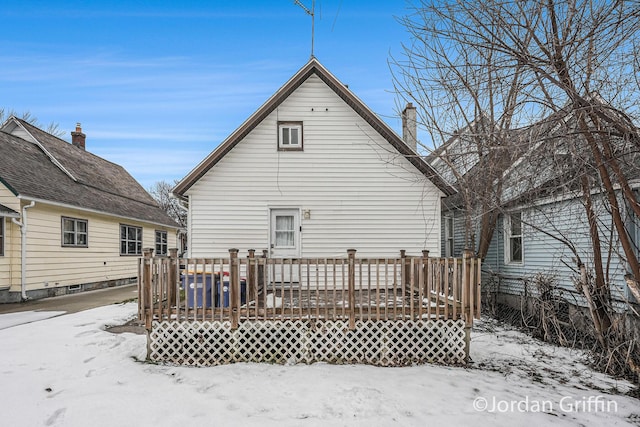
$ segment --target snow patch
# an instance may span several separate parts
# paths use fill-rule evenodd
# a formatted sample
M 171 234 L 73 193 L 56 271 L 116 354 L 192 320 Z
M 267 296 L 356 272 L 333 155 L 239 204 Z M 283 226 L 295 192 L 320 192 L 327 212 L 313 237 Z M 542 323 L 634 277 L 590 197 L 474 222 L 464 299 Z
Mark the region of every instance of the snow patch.
M 636 425 L 640 415 L 638 400 L 622 394 L 633 385 L 591 370 L 584 362 L 585 353 L 548 345 L 491 321 L 478 321 L 472 332 L 471 355 L 474 362 L 468 367 L 425 365 L 397 368 L 384 368 L 362 365 L 297 364 L 288 366 L 244 363 L 207 368 L 191 368 L 143 363 L 146 356 L 146 336 L 129 333 L 112 334 L 104 330 L 105 325 L 123 324 L 136 316 L 137 304 L 114 305 L 25 324 L 0 330 L 0 399 L 5 409 L 1 424 L 10 426 L 61 425 L 68 427 L 135 425 L 139 427 L 232 425 L 245 426 L 376 426 L 471 425 L 475 427 L 531 425 L 543 426 L 618 425 Z M 609 411 L 593 410 L 565 411 L 560 406 L 564 398 L 579 403 L 598 396 L 603 401 L 616 403 Z M 514 404 L 513 411 L 491 411 L 490 404 Z M 534 402 L 550 402 L 543 412 L 535 410 Z
M 35 322 L 64 314 L 64 311 L 24 311 L 22 312 L 0 314 L 0 330 L 24 324 Z

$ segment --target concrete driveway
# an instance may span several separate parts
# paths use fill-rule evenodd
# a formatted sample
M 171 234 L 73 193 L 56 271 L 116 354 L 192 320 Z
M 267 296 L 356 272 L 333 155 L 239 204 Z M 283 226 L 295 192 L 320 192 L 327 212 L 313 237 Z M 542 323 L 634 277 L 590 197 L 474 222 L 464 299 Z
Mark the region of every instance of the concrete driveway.
M 0 304 L 0 314 L 21 312 L 26 311 L 47 311 L 66 312 L 65 314 L 73 313 L 112 304 L 121 303 L 137 299 L 137 284 L 128 285 L 109 288 L 50 298 L 28 301 L 21 303 Z

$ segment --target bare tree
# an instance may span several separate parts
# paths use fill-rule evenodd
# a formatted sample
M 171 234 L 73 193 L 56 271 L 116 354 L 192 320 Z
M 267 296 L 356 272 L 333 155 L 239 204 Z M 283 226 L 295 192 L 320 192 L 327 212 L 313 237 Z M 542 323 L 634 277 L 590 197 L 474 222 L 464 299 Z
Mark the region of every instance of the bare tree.
M 412 101 L 419 106 L 420 124 L 428 131 L 435 149 L 428 144 L 422 144 L 423 151 L 432 151 L 430 156 L 438 171 L 458 187 L 459 195 L 448 202 L 465 211 L 465 246 L 476 249 L 480 258 L 485 258 L 496 225 L 502 182 L 501 177 L 504 171 L 524 148 L 515 146 L 512 140 L 512 129 L 532 118 L 525 111 L 528 87 L 525 70 L 520 61 L 512 59 L 505 65 L 505 56 L 494 50 L 500 36 L 500 30 L 488 35 L 494 42 L 480 42 L 477 35 L 470 31 L 467 23 L 455 16 L 445 17 L 455 7 L 443 1 L 444 5 L 423 3 L 414 9 L 414 13 L 401 20 L 412 36 L 412 43 L 404 48 L 404 57 L 392 60 L 396 91 L 407 101 Z M 522 43 L 531 43 L 531 37 L 522 34 Z M 470 5 L 462 3 L 462 10 Z
M 640 264 L 632 233 L 625 223 L 625 210 L 640 218 L 640 205 L 629 181 L 640 176 L 635 162 L 640 144 L 640 135 L 637 129 L 640 87 L 638 81 L 640 33 L 640 3 L 636 1 L 557 0 L 521 1 L 486 0 L 481 2 L 423 0 L 415 6 L 412 14 L 401 20 L 413 38 L 401 58 L 392 61 L 396 88 L 403 98 L 418 104 L 423 110 L 422 125 L 429 131 L 436 149 L 432 155 L 448 166 L 462 192 L 463 206 L 467 212 L 466 226 L 468 239 L 480 223 L 479 255 L 483 257 L 495 224 L 495 213 L 504 205 L 506 177 L 513 191 L 514 176 L 504 175 L 512 154 L 519 157 L 533 146 L 546 148 L 544 155 L 549 157 L 558 144 L 547 144 L 547 134 L 533 134 L 527 126 L 544 121 L 553 141 L 561 140 L 568 155 L 544 164 L 549 175 L 541 177 L 539 167 L 522 168 L 517 175 L 517 195 L 535 197 L 542 187 L 548 196 L 572 192 L 580 197 L 588 223 L 591 249 L 590 266 L 579 256 L 575 257 L 578 285 L 589 305 L 598 341 L 603 349 L 613 349 L 608 339 L 612 323 L 606 261 L 611 255 L 611 242 L 622 249 L 617 256 L 628 265 L 629 283 L 637 289 L 640 278 Z M 458 144 L 460 155 L 477 157 L 477 173 L 472 174 L 465 164 L 451 156 L 453 130 L 462 130 L 470 144 Z M 611 219 L 608 230 L 599 221 L 599 206 L 604 206 Z M 602 242 L 607 230 L 611 233 L 610 242 Z M 576 247 L 561 236 L 555 236 L 570 247 Z M 566 182 L 567 170 L 576 178 Z
M 148 189 L 149 194 L 153 197 L 162 209 L 183 228 L 186 229 L 187 225 L 187 210 L 176 197 L 171 193 L 178 181 L 176 181 L 172 184 L 163 180 L 155 183 Z
M 5 108 L 0 108 L 0 123 L 4 123 L 9 117 L 13 116 L 18 117 L 37 127 L 46 131 L 46 132 L 59 138 L 63 137 L 66 133 L 60 129 L 59 124 L 52 122 L 45 127 L 39 122 L 38 118 L 34 116 L 30 111 L 26 111 L 21 114 L 16 113 L 13 109 L 9 110 L 3 109 Z

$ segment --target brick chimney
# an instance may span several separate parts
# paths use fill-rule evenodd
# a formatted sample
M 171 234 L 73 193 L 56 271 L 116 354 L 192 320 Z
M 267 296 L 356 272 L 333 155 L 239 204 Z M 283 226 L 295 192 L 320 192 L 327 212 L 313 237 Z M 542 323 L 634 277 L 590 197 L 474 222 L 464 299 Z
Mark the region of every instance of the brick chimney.
M 416 109 L 412 103 L 408 103 L 402 113 L 402 137 L 405 143 L 406 144 L 415 151 L 417 150 L 417 122 Z
M 72 140 L 72 144 L 77 147 L 82 148 L 80 149 L 85 150 L 85 144 L 86 136 L 83 132 L 82 134 L 81 124 L 77 122 L 75 132 L 71 132 Z

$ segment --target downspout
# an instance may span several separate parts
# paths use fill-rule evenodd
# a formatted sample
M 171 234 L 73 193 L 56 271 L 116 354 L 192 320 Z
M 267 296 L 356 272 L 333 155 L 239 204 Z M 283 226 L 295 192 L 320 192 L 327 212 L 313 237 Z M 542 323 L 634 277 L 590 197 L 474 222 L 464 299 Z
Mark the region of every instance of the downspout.
M 176 232 L 176 246 L 178 246 L 179 252 L 180 250 L 179 255 L 182 257 L 184 254 L 184 248 L 182 244 L 182 236 L 187 236 L 186 230 L 182 229 L 178 229 Z
M 21 221 L 17 220 L 16 218 L 12 218 L 12 222 L 19 226 L 21 231 L 21 297 L 22 301 L 26 301 L 28 298 L 26 294 L 26 270 L 27 264 L 26 260 L 27 254 L 26 246 L 27 228 L 27 209 L 31 208 L 35 206 L 35 201 L 30 201 L 32 202 L 28 205 L 23 206 L 22 210 L 22 214 Z
M 185 248 L 179 248 L 181 249 L 185 249 L 182 254 L 182 258 L 189 258 L 191 255 L 191 249 L 190 245 L 191 241 L 190 237 L 191 229 L 191 213 L 190 209 L 191 203 L 191 195 L 187 196 L 175 196 L 178 200 L 177 204 L 178 208 L 187 213 L 187 223 L 185 228 L 181 228 L 178 232 L 178 239 L 181 236 L 186 236 Z M 183 206 L 182 202 L 187 202 L 187 207 Z

